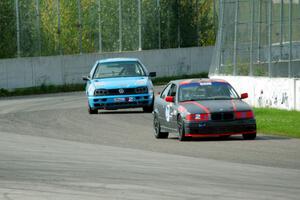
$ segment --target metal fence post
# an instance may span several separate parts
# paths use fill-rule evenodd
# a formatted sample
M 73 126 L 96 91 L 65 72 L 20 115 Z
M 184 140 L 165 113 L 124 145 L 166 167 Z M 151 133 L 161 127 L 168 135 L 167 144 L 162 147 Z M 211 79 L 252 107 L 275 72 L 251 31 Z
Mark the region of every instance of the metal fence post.
M 216 0 L 213 0 L 213 22 L 214 30 L 214 34 L 215 36 L 217 32 L 216 23 Z M 198 5 L 198 0 L 197 3 Z
M 119 0 L 119 50 L 121 53 L 122 49 L 122 0 Z
M 292 70 L 292 56 L 293 58 L 292 52 L 293 54 L 292 49 L 292 29 L 293 31 L 292 22 L 292 8 L 293 0 L 289 0 L 289 57 L 288 72 L 288 76 L 289 78 L 293 75 L 291 74 Z
M 20 29 L 19 14 L 19 4 L 18 0 L 15 0 L 15 4 L 16 18 L 16 24 L 17 40 L 17 57 L 20 57 L 21 56 L 20 45 Z
M 78 20 L 79 36 L 79 49 L 81 55 L 82 53 L 82 26 L 81 11 L 81 0 L 77 0 L 78 12 Z
M 198 15 L 199 9 L 199 0 L 196 0 L 195 5 L 196 3 L 195 7 L 196 11 L 196 26 L 197 36 L 196 34 L 197 38 L 197 45 L 200 46 L 199 31 L 199 20 L 197 19 L 199 19 Z M 214 1 L 215 3 L 215 0 Z
M 99 31 L 98 29 L 99 33 L 99 39 L 98 37 L 99 41 L 99 53 L 103 52 L 102 51 L 102 29 L 101 14 L 101 0 L 98 0 L 98 25 Z
M 235 76 L 237 73 L 237 39 L 238 29 L 238 25 L 239 9 L 239 0 L 236 0 L 235 13 L 235 20 L 234 37 L 234 44 L 233 61 L 233 75 Z
M 283 7 L 284 0 L 281 0 L 280 5 L 280 60 L 282 60 L 282 56 L 283 40 L 283 13 L 284 15 L 283 10 L 284 10 Z
M 219 46 L 216 48 L 219 48 L 219 61 L 217 67 L 217 72 L 219 75 L 220 68 L 222 64 L 222 51 L 223 35 L 224 19 L 224 0 L 220 0 L 219 3 L 220 15 L 220 19 L 221 17 L 219 24 Z
M 269 2 L 269 18 L 268 27 L 269 25 L 268 30 L 268 44 L 269 48 L 268 63 L 268 73 L 269 77 L 272 77 L 272 19 L 273 9 L 272 11 L 273 7 L 273 1 L 271 0 Z
M 141 11 L 141 0 L 138 0 L 138 23 L 139 39 L 139 45 L 138 50 L 141 51 L 142 49 L 142 19 L 140 18 L 142 18 L 141 14 L 142 16 Z
M 257 55 L 257 61 L 260 62 L 260 56 L 261 40 L 261 25 L 262 21 L 261 14 L 261 2 L 262 4 L 261 0 L 259 0 L 258 7 L 258 20 L 259 18 L 258 27 L 258 39 L 257 37 L 258 42 L 257 40 L 258 45 L 257 52 L 258 50 Z
M 253 76 L 253 48 L 254 32 L 254 9 L 255 7 L 254 0 L 251 0 L 251 37 L 250 52 L 250 64 L 249 75 L 252 76 Z
M 36 0 L 36 14 L 37 12 L 36 17 L 37 17 L 36 21 L 37 25 L 36 23 L 37 28 L 38 40 L 38 55 L 41 56 L 41 40 L 40 25 L 40 13 L 39 4 L 39 0 Z
M 157 12 L 158 20 L 158 48 L 161 49 L 161 15 L 160 10 L 161 12 L 160 7 L 160 0 L 158 0 L 156 1 L 157 5 L 157 10 L 158 14 Z
M 58 22 L 57 26 L 58 25 L 57 29 L 58 39 L 58 50 L 60 55 L 62 55 L 61 40 L 61 29 L 60 14 L 60 0 L 57 0 L 57 15 L 58 19 L 57 24 Z
M 181 44 L 181 35 L 180 30 L 181 32 L 180 28 L 181 30 L 180 25 L 180 0 L 176 0 L 177 6 L 177 38 L 178 48 L 180 48 Z

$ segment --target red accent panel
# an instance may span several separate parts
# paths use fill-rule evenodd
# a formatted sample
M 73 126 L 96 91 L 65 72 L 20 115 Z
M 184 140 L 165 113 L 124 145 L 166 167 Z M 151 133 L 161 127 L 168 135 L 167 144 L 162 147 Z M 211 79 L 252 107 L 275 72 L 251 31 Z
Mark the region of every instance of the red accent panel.
M 167 96 L 165 99 L 166 102 L 174 102 L 174 97 L 172 96 Z
M 214 79 L 213 82 L 218 82 L 225 83 L 229 83 L 225 80 L 221 79 Z
M 248 98 L 248 93 L 245 93 L 241 94 L 241 99 L 245 99 Z
M 255 131 L 249 131 L 249 132 L 233 133 L 228 133 L 212 134 L 194 134 L 188 133 L 184 135 L 187 137 L 199 137 L 197 138 L 206 137 L 216 137 L 229 135 L 233 135 L 248 134 L 254 134 L 257 132 Z
M 186 85 L 191 83 L 192 82 L 192 78 L 191 80 L 187 80 L 180 82 L 180 85 Z
M 190 114 L 186 116 L 186 120 L 191 121 L 208 121 L 210 116 L 208 113 L 204 113 L 200 114 Z
M 235 113 L 235 117 L 238 119 L 249 119 L 254 118 L 254 115 L 252 111 L 236 111 Z

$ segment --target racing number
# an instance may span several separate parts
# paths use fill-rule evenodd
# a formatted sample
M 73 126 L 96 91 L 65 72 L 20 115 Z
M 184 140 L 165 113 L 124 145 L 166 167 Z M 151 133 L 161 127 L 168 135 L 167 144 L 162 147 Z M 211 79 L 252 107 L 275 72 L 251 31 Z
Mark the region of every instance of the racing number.
M 171 114 L 171 107 L 169 103 L 166 107 L 165 112 L 166 121 L 169 122 L 170 122 L 170 118 L 172 117 Z

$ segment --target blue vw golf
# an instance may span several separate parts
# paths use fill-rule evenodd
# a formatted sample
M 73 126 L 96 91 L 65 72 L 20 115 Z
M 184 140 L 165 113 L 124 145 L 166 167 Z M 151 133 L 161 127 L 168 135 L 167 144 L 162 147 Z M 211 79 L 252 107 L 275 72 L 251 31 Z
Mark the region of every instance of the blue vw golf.
M 90 114 L 97 114 L 99 109 L 109 110 L 113 110 L 127 108 L 143 108 L 143 112 L 152 112 L 154 99 L 153 85 L 150 77 L 155 77 L 157 72 L 148 72 L 144 65 L 137 59 L 133 58 L 111 58 L 97 61 L 88 76 L 82 79 L 87 82 L 86 88 L 86 92 L 88 99 L 88 110 Z

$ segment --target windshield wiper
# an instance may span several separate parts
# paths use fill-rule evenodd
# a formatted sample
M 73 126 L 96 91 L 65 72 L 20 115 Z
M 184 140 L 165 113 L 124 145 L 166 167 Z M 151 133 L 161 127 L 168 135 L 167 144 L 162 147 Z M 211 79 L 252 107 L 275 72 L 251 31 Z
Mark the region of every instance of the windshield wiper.
M 187 100 L 183 100 L 179 102 L 182 102 L 195 101 L 208 100 L 210 99 L 189 99 Z
M 231 100 L 233 98 L 227 98 L 221 97 L 217 97 L 215 98 L 209 98 L 212 100 Z
M 187 100 L 183 100 L 179 102 L 182 102 L 195 101 L 197 100 L 194 99 L 189 99 Z

